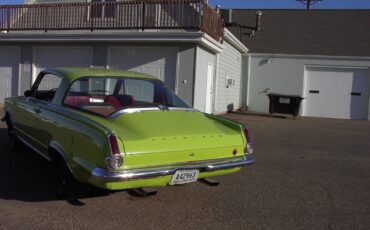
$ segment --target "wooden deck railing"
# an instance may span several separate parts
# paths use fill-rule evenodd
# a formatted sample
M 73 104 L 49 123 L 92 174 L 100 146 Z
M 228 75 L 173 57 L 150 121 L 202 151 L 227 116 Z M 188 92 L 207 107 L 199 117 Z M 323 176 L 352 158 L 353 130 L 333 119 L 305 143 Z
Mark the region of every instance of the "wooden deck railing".
M 42 30 L 46 31 L 53 30 L 141 30 L 155 29 L 160 30 L 176 29 L 187 30 L 199 30 L 205 32 L 218 41 L 222 41 L 224 25 L 221 16 L 207 5 L 204 0 L 134 0 L 132 1 L 93 3 L 76 3 L 42 4 L 6 5 L 0 6 L 0 31 L 7 31 Z

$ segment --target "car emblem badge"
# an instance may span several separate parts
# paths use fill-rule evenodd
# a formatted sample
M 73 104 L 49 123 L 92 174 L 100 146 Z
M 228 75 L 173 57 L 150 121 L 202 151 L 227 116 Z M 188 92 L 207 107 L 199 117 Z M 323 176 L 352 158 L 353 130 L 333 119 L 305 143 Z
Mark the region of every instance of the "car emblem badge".
M 189 155 L 192 159 L 193 158 L 195 154 L 194 153 L 190 153 Z

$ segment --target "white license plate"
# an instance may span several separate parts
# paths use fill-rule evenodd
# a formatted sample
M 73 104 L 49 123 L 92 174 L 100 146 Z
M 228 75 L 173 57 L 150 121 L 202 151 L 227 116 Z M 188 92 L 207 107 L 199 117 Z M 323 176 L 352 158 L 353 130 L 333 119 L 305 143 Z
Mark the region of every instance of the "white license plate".
M 279 98 L 279 103 L 284 104 L 290 104 L 290 98 Z
M 197 180 L 199 172 L 199 170 L 179 170 L 177 171 L 176 171 L 172 178 L 170 182 L 170 185 L 174 185 L 183 184 L 194 182 Z

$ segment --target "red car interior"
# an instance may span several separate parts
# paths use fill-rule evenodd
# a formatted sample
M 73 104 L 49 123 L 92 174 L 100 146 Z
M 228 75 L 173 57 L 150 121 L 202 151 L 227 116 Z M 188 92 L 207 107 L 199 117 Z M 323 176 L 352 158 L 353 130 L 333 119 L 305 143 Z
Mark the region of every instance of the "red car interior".
M 82 105 L 87 104 L 98 103 L 96 104 L 102 103 L 110 105 L 115 108 L 131 106 L 135 103 L 134 98 L 133 96 L 129 95 L 119 95 L 115 96 L 111 95 L 106 96 L 104 95 L 93 95 L 95 96 L 87 95 L 79 95 L 76 93 L 71 93 L 64 99 L 64 104 L 76 107 L 78 107 Z M 102 100 L 102 102 L 98 102 L 95 100 Z

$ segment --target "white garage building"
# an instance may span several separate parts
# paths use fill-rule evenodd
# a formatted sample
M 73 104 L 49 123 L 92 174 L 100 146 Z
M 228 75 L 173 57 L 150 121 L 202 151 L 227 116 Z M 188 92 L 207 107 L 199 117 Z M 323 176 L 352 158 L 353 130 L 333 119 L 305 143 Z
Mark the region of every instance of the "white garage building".
M 107 3 L 102 1 L 92 14 L 91 8 L 96 6 L 84 0 L 79 0 L 77 5 L 68 0 L 56 0 L 49 6 L 35 4 L 33 8 L 25 7 L 20 12 L 16 12 L 23 7 L 8 6 L 15 12 L 8 22 L 0 20 L 0 105 L 6 97 L 20 95 L 31 86 L 40 71 L 46 68 L 63 67 L 90 67 L 109 68 L 129 70 L 150 74 L 164 81 L 167 86 L 195 108 L 208 113 L 225 113 L 231 105 L 235 109 L 241 107 L 242 57 L 248 50 L 233 34 L 223 27 L 221 16 L 204 2 L 200 1 L 193 3 L 146 1 L 147 6 L 153 7 L 154 12 L 147 11 L 140 2 L 131 1 L 124 3 L 120 1 Z M 50 9 L 49 18 L 39 16 L 46 16 L 39 13 L 46 8 Z M 212 22 L 202 21 L 205 15 L 215 18 Z M 122 16 L 135 14 L 144 14 L 139 17 L 127 18 Z M 37 0 L 28 3 L 50 3 L 49 1 Z M 48 30 L 44 27 L 49 23 L 53 24 Z M 112 28 L 108 30 L 104 25 L 109 23 Z M 0 16 L 7 13 L 0 8 Z M 156 14 L 155 21 L 148 21 L 153 19 L 152 13 Z M 88 28 L 96 22 L 94 30 Z M 149 19 L 146 23 L 142 22 L 142 18 Z M 102 13 L 95 14 L 99 9 Z M 72 24 L 65 25 L 70 22 L 72 17 Z
M 245 56 L 246 70 L 248 79 L 244 87 L 244 104 L 248 106 L 249 111 L 267 114 L 269 101 L 266 92 L 291 95 L 298 95 L 304 98 L 300 110 L 300 116 L 363 120 L 370 119 L 370 106 L 369 99 L 370 77 L 370 10 L 262 10 L 262 29 L 253 37 L 242 35 L 246 32 L 234 27 L 228 29 L 241 36 L 241 40 L 251 51 Z M 225 10 L 224 14 L 227 19 L 242 25 L 250 25 L 255 16 L 255 10 Z

